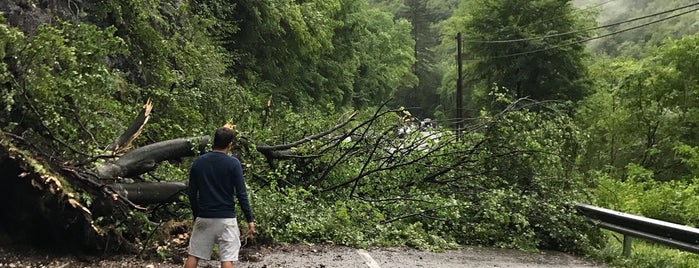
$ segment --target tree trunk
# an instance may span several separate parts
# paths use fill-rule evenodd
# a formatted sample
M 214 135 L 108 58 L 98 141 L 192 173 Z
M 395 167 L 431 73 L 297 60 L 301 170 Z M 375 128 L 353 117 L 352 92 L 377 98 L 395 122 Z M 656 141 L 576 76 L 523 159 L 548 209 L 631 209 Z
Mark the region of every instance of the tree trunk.
M 156 168 L 158 163 L 168 160 L 174 160 L 186 157 L 194 156 L 198 153 L 204 152 L 209 141 L 210 136 L 200 136 L 202 137 L 182 138 L 159 142 L 144 146 L 129 152 L 125 154 L 113 162 L 109 162 L 97 167 L 97 174 L 100 179 L 111 179 L 132 177 L 152 171 Z
M 173 202 L 178 200 L 178 195 L 187 189 L 187 185 L 183 182 L 139 182 L 137 183 L 116 183 L 110 185 L 115 191 L 125 198 L 136 204 L 143 205 L 155 204 L 167 202 Z

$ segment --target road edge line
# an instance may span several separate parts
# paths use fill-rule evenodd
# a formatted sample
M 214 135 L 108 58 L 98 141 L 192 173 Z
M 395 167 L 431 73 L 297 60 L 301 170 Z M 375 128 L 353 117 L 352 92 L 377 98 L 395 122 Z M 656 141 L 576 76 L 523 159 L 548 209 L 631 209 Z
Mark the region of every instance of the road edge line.
M 379 264 L 372 258 L 368 252 L 362 249 L 358 249 L 357 252 L 365 261 L 366 264 L 371 268 L 380 268 Z

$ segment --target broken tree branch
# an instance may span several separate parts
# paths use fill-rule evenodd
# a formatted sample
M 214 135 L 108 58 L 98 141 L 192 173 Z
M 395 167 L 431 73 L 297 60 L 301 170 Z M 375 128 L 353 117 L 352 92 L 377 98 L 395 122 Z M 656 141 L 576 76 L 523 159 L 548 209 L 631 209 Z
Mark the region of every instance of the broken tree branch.
M 199 137 L 185 138 L 180 138 L 156 143 L 144 146 L 129 152 L 120 157 L 117 161 L 109 162 L 97 167 L 97 173 L 100 179 L 108 179 L 129 177 L 139 175 L 154 170 L 160 162 L 167 160 L 175 160 L 183 157 L 194 156 L 199 152 L 204 152 L 210 139 L 208 135 Z
M 278 151 L 287 150 L 300 145 L 307 142 L 311 141 L 316 140 L 322 137 L 330 134 L 338 129 L 339 129 L 346 125 L 353 120 L 357 113 L 356 110 L 344 121 L 325 131 L 308 137 L 305 137 L 297 141 L 287 144 L 278 145 L 270 146 L 258 146 L 257 149 L 259 152 L 263 153 L 270 151 Z
M 304 143 L 319 139 L 320 138 L 326 136 L 343 127 L 353 120 L 356 115 L 357 115 L 357 111 L 355 111 L 344 121 L 325 131 L 311 136 L 305 137 L 292 143 L 279 145 L 270 146 L 264 145 L 260 145 L 256 146 L 256 150 L 261 153 L 265 156 L 270 167 L 273 167 L 275 159 L 285 159 L 296 158 L 297 156 L 292 153 L 291 149 L 300 145 Z
M 113 152 L 113 155 L 118 155 L 124 153 L 130 146 L 133 141 L 139 136 L 143 129 L 146 123 L 148 122 L 153 105 L 150 97 L 143 106 L 141 111 L 136 118 L 131 124 L 124 132 L 105 149 Z

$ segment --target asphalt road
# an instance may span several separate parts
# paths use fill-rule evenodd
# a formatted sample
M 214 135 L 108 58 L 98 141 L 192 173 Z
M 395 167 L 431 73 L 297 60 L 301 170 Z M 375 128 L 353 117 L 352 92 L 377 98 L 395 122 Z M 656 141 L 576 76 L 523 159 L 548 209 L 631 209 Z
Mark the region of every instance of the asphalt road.
M 607 267 L 578 257 L 558 252 L 545 252 L 531 253 L 513 250 L 486 248 L 466 248 L 459 250 L 452 250 L 440 253 L 419 251 L 414 249 L 402 248 L 390 248 L 358 249 L 334 246 L 299 245 L 287 247 L 282 247 L 274 249 L 245 252 L 249 257 L 236 263 L 236 267 L 245 268 L 310 267 L 328 268 L 333 267 L 399 268 L 408 267 L 441 267 L 445 268 L 468 267 L 512 267 L 535 268 L 548 268 L 559 267 L 578 268 Z M 205 262 L 204 267 L 217 267 L 218 263 L 214 261 Z
M 241 260 L 235 263 L 235 268 L 279 268 L 283 267 L 304 268 L 325 268 L 338 267 L 377 268 L 432 267 L 450 268 L 463 267 L 467 268 L 480 267 L 494 268 L 498 267 L 547 268 L 559 267 L 574 268 L 601 268 L 606 266 L 594 263 L 583 258 L 557 252 L 546 252 L 530 253 L 513 250 L 486 248 L 467 248 L 437 253 L 420 251 L 408 248 L 380 248 L 360 249 L 331 245 L 284 245 L 272 247 L 244 248 L 241 252 Z M 166 262 L 136 258 L 135 256 L 111 256 L 104 258 L 77 258 L 73 256 L 59 256 L 28 250 L 17 250 L 0 247 L 0 267 L 43 268 L 49 267 L 66 268 L 86 268 L 90 267 L 109 268 L 123 267 L 162 268 L 182 268 L 182 260 L 186 255 L 183 251 L 181 256 L 174 256 L 173 261 Z M 220 267 L 217 260 L 201 261 L 199 267 L 204 268 Z

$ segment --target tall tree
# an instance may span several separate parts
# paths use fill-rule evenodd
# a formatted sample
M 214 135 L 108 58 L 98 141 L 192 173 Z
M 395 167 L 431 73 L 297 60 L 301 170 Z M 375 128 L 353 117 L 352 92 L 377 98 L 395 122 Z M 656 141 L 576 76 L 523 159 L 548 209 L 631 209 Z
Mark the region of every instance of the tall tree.
M 357 70 L 357 79 L 355 80 L 353 100 L 356 106 L 363 104 L 377 105 L 389 98 L 394 94 L 397 88 L 414 85 L 417 79 L 410 68 L 415 62 L 416 58 L 411 54 L 414 43 L 409 33 L 410 29 L 409 23 L 404 20 L 394 20 L 390 14 L 379 10 L 370 8 L 360 13 L 364 19 L 353 25 L 357 30 L 354 37 L 358 46 L 355 50 L 361 62 Z
M 416 60 L 412 68 L 413 73 L 417 76 L 419 82 L 413 86 L 401 88 L 395 95 L 395 104 L 407 107 L 413 115 L 420 117 L 432 117 L 439 102 L 439 96 L 436 90 L 440 87 L 442 71 L 438 66 L 439 59 L 435 56 L 435 48 L 441 42 L 437 25 L 442 21 L 448 18 L 459 2 L 452 0 L 431 0 L 427 1 L 415 0 L 385 1 L 373 0 L 373 4 L 394 13 L 396 17 L 408 20 L 411 24 L 411 35 L 415 43 L 413 49 L 414 56 Z
M 439 40 L 438 32 L 432 28 L 433 24 L 431 10 L 429 10 L 427 1 L 415 0 L 406 0 L 397 15 L 410 21 L 412 25 L 411 33 L 415 43 L 413 51 L 416 61 L 412 68 L 420 82 L 411 88 L 407 88 L 398 93 L 397 100 L 403 105 L 409 108 L 412 113 L 419 117 L 424 117 L 431 116 L 436 105 L 439 97 L 436 93 L 440 80 L 439 79 L 440 74 L 435 69 L 435 58 L 432 48 L 438 44 Z
M 302 2 L 286 0 L 254 1 L 243 0 L 239 1 L 196 1 L 191 4 L 199 15 L 207 17 L 213 21 L 212 32 L 228 52 L 231 65 L 229 70 L 241 84 L 265 99 L 271 95 L 277 100 L 297 104 L 310 103 L 309 89 L 303 84 L 314 74 L 305 72 L 308 66 L 316 66 L 321 53 L 331 47 L 330 41 L 333 35 L 333 30 L 340 22 L 333 20 L 333 16 L 339 9 L 339 0 L 327 1 L 306 1 Z
M 577 12 L 569 1 L 543 0 L 474 0 L 462 5 L 444 26 L 443 31 L 446 36 L 456 36 L 456 32 L 463 32 L 464 39 L 465 75 L 466 84 L 472 91 L 470 105 L 480 107 L 487 103 L 489 90 L 495 85 L 509 97 L 518 98 L 528 97 L 539 100 L 561 100 L 578 101 L 585 95 L 585 86 L 583 80 L 586 74 L 586 68 L 582 61 L 586 55 L 584 45 L 581 41 L 586 37 L 586 33 L 578 31 L 589 23 L 583 15 Z M 445 45 L 453 47 L 453 39 L 447 39 Z
M 341 0 L 325 1 L 318 0 L 298 2 L 289 0 L 244 1 L 212 1 L 196 4 L 201 14 L 208 14 L 218 21 L 215 32 L 232 55 L 231 71 L 243 85 L 253 90 L 265 99 L 270 96 L 296 107 L 307 107 L 315 104 L 325 108 L 328 104 L 361 106 L 374 104 L 389 97 L 398 86 L 409 82 L 410 65 L 414 61 L 410 52 L 412 44 L 409 38 L 409 29 L 405 22 L 393 21 L 390 14 L 368 7 L 366 0 L 358 1 Z
M 112 27 L 116 29 L 114 35 L 120 38 L 126 44 L 125 53 L 114 55 L 109 64 L 124 72 L 123 79 L 114 84 L 113 96 L 118 101 L 127 105 L 141 105 L 147 98 L 151 98 L 156 105 L 154 109 L 160 111 L 149 123 L 149 137 L 155 139 L 181 136 L 190 131 L 206 131 L 205 124 L 219 125 L 222 115 L 233 117 L 238 110 L 232 112 L 224 100 L 234 102 L 242 98 L 241 89 L 231 77 L 225 74 L 227 66 L 223 51 L 218 45 L 212 41 L 208 33 L 212 21 L 207 17 L 199 16 L 193 11 L 189 1 L 160 1 L 117 0 L 104 1 L 84 7 L 88 15 L 86 20 L 102 27 Z
M 578 111 L 578 121 L 590 134 L 594 138 L 589 140 L 582 161 L 585 170 L 605 169 L 618 171 L 622 174 L 629 164 L 634 164 L 652 171 L 656 179 L 667 180 L 692 177 L 698 175 L 699 135 L 696 127 L 699 123 L 697 119 L 699 98 L 698 92 L 699 86 L 699 60 L 698 56 L 699 34 L 670 42 L 649 52 L 650 57 L 640 60 L 626 58 L 601 61 L 594 66 L 593 73 L 597 80 L 595 84 L 596 92 L 583 102 Z

